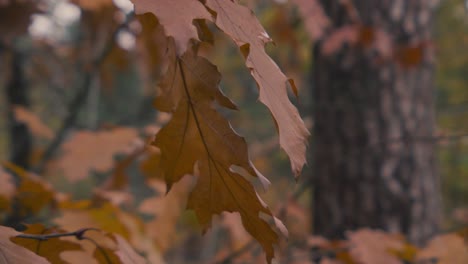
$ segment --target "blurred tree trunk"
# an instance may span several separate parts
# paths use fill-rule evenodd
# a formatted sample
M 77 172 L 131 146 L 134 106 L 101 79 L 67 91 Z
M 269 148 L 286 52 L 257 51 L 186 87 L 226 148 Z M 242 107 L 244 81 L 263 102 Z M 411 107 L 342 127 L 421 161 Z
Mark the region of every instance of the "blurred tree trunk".
M 32 149 L 32 138 L 28 126 L 15 118 L 13 110 L 14 106 L 29 107 L 29 102 L 27 88 L 21 63 L 22 57 L 21 52 L 13 50 L 10 59 L 11 66 L 10 69 L 9 79 L 6 85 L 7 102 L 9 107 L 9 125 L 10 161 L 13 163 L 25 169 L 29 169 L 30 165 L 30 156 Z
M 313 109 L 314 117 L 313 216 L 314 233 L 334 238 L 342 237 L 345 231 L 365 227 L 377 228 L 404 233 L 412 242 L 421 243 L 437 231 L 439 221 L 440 203 L 439 184 L 435 166 L 434 141 L 433 73 L 432 50 L 429 45 L 431 38 L 431 26 L 434 4 L 430 0 L 390 1 L 358 0 L 353 1 L 321 0 L 322 6 L 332 22 L 332 29 L 314 48 L 314 66 Z M 347 27 L 354 30 L 355 38 L 337 37 L 336 32 Z M 331 54 L 323 51 L 336 43 L 341 45 Z M 386 40 L 379 32 L 386 32 L 391 38 Z M 333 33 L 337 39 L 332 44 Z M 391 47 L 390 55 L 384 53 Z

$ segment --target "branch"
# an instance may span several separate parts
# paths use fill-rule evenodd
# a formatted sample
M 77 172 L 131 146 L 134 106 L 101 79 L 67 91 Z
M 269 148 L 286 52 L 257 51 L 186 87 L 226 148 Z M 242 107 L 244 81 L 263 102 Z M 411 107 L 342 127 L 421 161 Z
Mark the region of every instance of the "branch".
M 92 230 L 96 231 L 100 231 L 99 229 L 93 228 L 83 228 L 73 232 L 61 233 L 41 234 L 21 234 L 17 236 L 16 237 L 28 239 L 32 239 L 36 240 L 43 241 L 54 238 L 65 237 L 69 237 L 71 236 L 76 238 L 79 240 L 85 239 L 87 237 L 84 237 L 85 232 Z
M 46 149 L 43 155 L 37 165 L 32 171 L 39 174 L 44 170 L 46 164 L 53 156 L 64 140 L 67 133 L 75 124 L 77 120 L 79 111 L 81 109 L 85 102 L 91 87 L 92 81 L 96 74 L 96 69 L 98 69 L 114 47 L 117 34 L 123 29 L 128 27 L 135 15 L 133 12 L 128 14 L 125 21 L 114 30 L 109 41 L 98 56 L 91 62 L 90 66 L 85 75 L 82 84 L 74 98 L 71 102 L 68 108 L 68 113 L 55 137 Z

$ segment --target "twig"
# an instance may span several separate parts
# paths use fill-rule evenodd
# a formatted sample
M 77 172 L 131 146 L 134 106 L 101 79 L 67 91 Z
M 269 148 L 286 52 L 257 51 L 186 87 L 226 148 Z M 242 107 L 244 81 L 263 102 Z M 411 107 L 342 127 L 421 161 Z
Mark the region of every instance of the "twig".
M 56 151 L 60 146 L 62 144 L 69 129 L 73 127 L 77 120 L 79 111 L 86 101 L 93 79 L 96 74 L 96 68 L 97 70 L 114 47 L 117 34 L 123 29 L 127 27 L 134 17 L 134 12 L 128 14 L 125 21 L 117 27 L 112 34 L 108 44 L 103 49 L 99 55 L 91 62 L 90 66 L 85 75 L 82 84 L 74 98 L 71 102 L 68 108 L 68 114 L 62 123 L 62 125 L 55 137 L 46 149 L 43 155 L 37 165 L 33 170 L 33 172 L 40 174 L 44 169 L 48 161 L 52 158 Z
M 85 239 L 84 234 L 88 231 L 92 230 L 96 231 L 100 231 L 99 229 L 93 228 L 84 228 L 71 232 L 62 233 L 42 234 L 21 234 L 17 236 L 16 237 L 28 239 L 32 239 L 41 241 L 45 241 L 49 239 L 63 237 L 74 237 L 78 239 L 79 240 Z

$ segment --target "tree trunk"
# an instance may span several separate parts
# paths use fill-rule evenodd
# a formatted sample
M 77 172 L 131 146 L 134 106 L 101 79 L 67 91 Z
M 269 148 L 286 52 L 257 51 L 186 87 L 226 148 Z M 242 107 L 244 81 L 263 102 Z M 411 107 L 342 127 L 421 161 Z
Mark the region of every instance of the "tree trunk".
M 353 1 L 321 0 L 322 6 L 332 22 L 332 29 L 314 48 L 314 66 L 313 109 L 314 117 L 313 188 L 313 226 L 315 233 L 333 238 L 341 238 L 346 230 L 353 230 L 363 227 L 377 228 L 406 234 L 413 243 L 422 243 L 437 231 L 439 221 L 440 203 L 439 185 L 435 166 L 434 143 L 433 71 L 432 52 L 430 46 L 432 13 L 433 9 L 429 0 L 391 1 L 357 0 Z M 354 35 L 338 36 L 345 28 Z M 338 47 L 330 52 L 330 47 L 339 43 Z
M 24 123 L 16 119 L 12 108 L 16 106 L 29 107 L 29 102 L 27 88 L 21 63 L 21 52 L 13 50 L 11 58 L 11 69 L 8 83 L 6 85 L 7 100 L 9 108 L 9 125 L 10 157 L 10 161 L 16 165 L 28 170 L 30 166 L 30 156 L 32 149 L 32 138 L 28 126 Z

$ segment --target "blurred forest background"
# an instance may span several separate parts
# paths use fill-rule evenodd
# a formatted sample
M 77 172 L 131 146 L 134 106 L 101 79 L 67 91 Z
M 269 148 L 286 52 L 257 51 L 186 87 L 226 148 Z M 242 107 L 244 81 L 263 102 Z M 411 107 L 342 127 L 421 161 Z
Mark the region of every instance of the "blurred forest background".
M 160 29 L 152 15 L 134 17 L 132 4 L 127 0 L 42 0 L 39 4 L 26 1 L 12 5 L 0 3 L 0 161 L 9 160 L 25 169 L 39 174 L 58 191 L 70 194 L 77 200 L 100 196 L 127 209 L 143 202 L 138 211 L 147 220 L 161 212 L 170 216 L 163 225 L 166 229 L 157 244 L 170 263 L 182 263 L 180 257 L 202 261 L 216 255 L 230 255 L 219 251 L 221 234 L 227 229 L 233 238 L 229 252 L 239 249 L 243 250 L 250 238 L 237 229 L 230 226 L 239 219 L 222 218 L 205 237 L 201 238 L 193 214 L 183 211 L 183 199 L 170 197 L 172 204 L 160 207 L 165 185 L 160 182 L 147 185 L 145 179 L 156 178 L 152 162 L 156 162 L 152 152 L 144 147 L 154 134 L 168 119 L 167 115 L 156 111 L 152 106 L 162 66 L 161 61 L 165 48 Z M 461 0 L 446 0 L 439 3 L 434 23 L 435 64 L 436 136 L 433 140 L 436 147 L 437 166 L 441 182 L 443 202 L 443 220 L 442 231 L 458 230 L 468 225 L 468 2 Z M 237 47 L 228 39 L 220 34 L 214 34 L 215 51 L 210 53 L 208 47 L 205 55 L 217 65 L 222 75 L 221 88 L 239 107 L 240 111 L 224 112 L 236 130 L 246 138 L 254 165 L 273 182 L 269 191 L 261 194 L 275 213 L 291 215 L 286 221 L 291 233 L 290 244 L 299 243 L 310 231 L 310 210 L 311 196 L 307 181 L 311 173 L 310 167 L 306 168 L 298 182 L 294 182 L 286 154 L 279 149 L 275 125 L 267 108 L 258 103 L 258 90 L 247 69 Z M 311 103 L 312 69 L 319 66 L 313 64 L 312 48 L 314 39 L 305 28 L 303 18 L 295 5 L 282 1 L 242 1 L 254 11 L 276 44 L 267 47 L 268 52 L 288 76 L 294 79 L 299 89 L 299 98 L 293 99 L 310 131 L 314 123 Z M 45 216 L 36 215 L 31 218 L 2 218 L 3 225 L 13 225 L 17 220 L 33 222 Z M 121 190 L 128 185 L 127 196 Z M 314 146 L 313 133 L 309 145 Z M 154 193 L 158 194 L 157 198 L 150 198 Z M 148 232 L 160 233 L 160 229 Z

